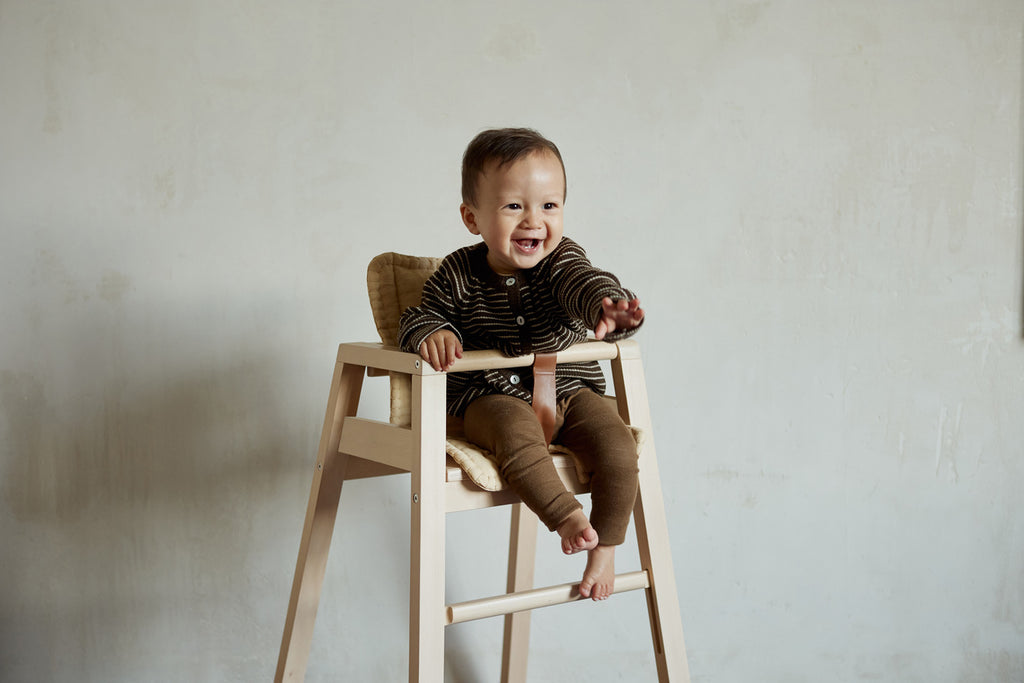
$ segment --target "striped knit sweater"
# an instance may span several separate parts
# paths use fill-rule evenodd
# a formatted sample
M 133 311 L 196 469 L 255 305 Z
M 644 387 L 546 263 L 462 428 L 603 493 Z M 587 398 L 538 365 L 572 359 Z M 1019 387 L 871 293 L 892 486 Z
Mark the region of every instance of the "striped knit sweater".
M 447 256 L 424 286 L 421 306 L 407 308 L 400 319 L 399 346 L 414 353 L 430 334 L 446 327 L 458 336 L 465 350 L 496 349 L 509 356 L 558 351 L 584 340 L 600 319 L 603 296 L 614 300 L 635 298 L 633 293 L 621 287 L 616 277 L 591 265 L 581 245 L 565 237 L 536 267 L 506 276 L 496 274 L 487 264 L 485 243 L 462 248 Z M 532 368 L 514 368 L 449 374 L 447 386 L 447 412 L 461 416 L 470 402 L 482 396 L 499 393 L 532 401 Z M 602 370 L 596 361 L 560 364 L 557 368 L 556 391 L 559 400 L 585 386 L 604 394 L 605 384 Z M 614 342 L 632 335 L 638 328 L 613 332 L 604 338 Z

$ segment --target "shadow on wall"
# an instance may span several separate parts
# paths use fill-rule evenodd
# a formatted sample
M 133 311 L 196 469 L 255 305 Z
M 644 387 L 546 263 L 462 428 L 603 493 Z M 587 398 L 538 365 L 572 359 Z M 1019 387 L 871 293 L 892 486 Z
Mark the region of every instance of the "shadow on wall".
M 225 366 L 212 361 L 181 371 L 183 351 L 152 360 L 148 378 L 137 378 L 128 364 L 97 362 L 109 354 L 111 331 L 98 325 L 69 339 L 66 350 L 75 378 L 12 371 L 0 374 L 0 405 L 8 424 L 10 451 L 5 457 L 0 492 L 5 512 L 0 522 L 6 548 L 1 570 L 3 615 L 0 625 L 0 680 L 67 680 L 77 670 L 82 680 L 144 680 L 161 670 L 189 681 L 207 678 L 211 670 L 242 675 L 255 647 L 269 644 L 275 650 L 281 620 L 254 614 L 253 594 L 282 592 L 278 581 L 259 569 L 259 556 L 274 552 L 274 520 L 268 520 L 268 500 L 305 487 L 311 438 L 303 424 L 289 429 L 287 408 L 274 386 L 286 372 L 270 353 L 241 349 L 225 357 L 237 359 Z M 281 534 L 296 535 L 296 519 L 281 520 Z

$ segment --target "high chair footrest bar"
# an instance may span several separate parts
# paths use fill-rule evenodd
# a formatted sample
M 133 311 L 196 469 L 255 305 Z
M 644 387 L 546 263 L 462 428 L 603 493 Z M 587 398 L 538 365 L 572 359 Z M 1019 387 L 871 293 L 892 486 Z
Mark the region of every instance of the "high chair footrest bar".
M 587 599 L 579 594 L 579 582 L 535 589 L 453 604 L 447 606 L 447 625 L 469 621 Z M 616 575 L 613 593 L 618 593 L 649 588 L 650 584 L 646 570 L 632 572 Z

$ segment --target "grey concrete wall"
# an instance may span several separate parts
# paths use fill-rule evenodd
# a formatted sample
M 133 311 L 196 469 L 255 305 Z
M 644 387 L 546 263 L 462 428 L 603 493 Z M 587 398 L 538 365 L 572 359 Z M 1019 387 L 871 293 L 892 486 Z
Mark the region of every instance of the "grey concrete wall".
M 0 416 L 0 678 L 4 681 L 259 681 L 273 674 L 335 344 L 375 338 L 364 290 L 364 265 L 382 250 L 441 255 L 473 240 L 458 221 L 458 162 L 465 143 L 484 126 L 530 124 L 560 143 L 570 178 L 565 230 L 639 293 L 650 317 L 642 336 L 693 679 L 716 683 L 820 681 L 1024 681 L 1024 343 L 1022 339 L 1022 81 L 1024 6 L 1019 1 L 518 3 L 158 2 L 7 0 L 0 3 Z M 308 680 L 404 680 L 408 482 L 396 479 L 347 486 Z M 642 599 L 626 594 L 598 606 L 556 607 L 535 615 L 531 681 L 652 681 L 653 666 Z M 454 516 L 449 523 L 449 597 L 463 600 L 502 589 L 506 511 Z M 493 620 L 450 628 L 446 648 L 450 681 L 496 680 L 501 624 Z M 541 538 L 538 581 L 574 581 L 583 567 Z M 619 566 L 628 571 L 636 548 L 626 545 Z M 374 383 L 366 400 L 383 400 L 384 386 Z

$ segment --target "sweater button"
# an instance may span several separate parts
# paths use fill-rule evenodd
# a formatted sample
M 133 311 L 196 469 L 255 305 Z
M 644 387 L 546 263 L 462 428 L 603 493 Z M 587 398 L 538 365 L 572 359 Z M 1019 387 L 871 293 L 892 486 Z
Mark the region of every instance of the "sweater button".
M 515 277 L 510 277 L 506 279 L 505 283 L 507 286 L 511 286 L 515 285 L 516 281 Z
M 517 316 L 516 321 L 517 324 L 521 326 L 525 324 L 525 318 L 522 316 Z
M 520 381 L 520 377 L 516 374 L 514 374 L 509 377 L 510 384 L 517 385 Z

